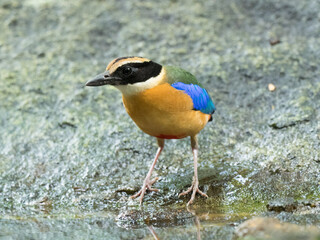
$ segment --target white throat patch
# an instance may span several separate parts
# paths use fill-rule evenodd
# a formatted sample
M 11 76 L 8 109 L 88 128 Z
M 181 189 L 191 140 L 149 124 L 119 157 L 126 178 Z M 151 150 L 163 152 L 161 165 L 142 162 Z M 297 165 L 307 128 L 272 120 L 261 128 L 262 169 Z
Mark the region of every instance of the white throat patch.
M 165 76 L 165 71 L 163 67 L 159 75 L 155 77 L 153 77 L 143 82 L 139 82 L 132 84 L 122 85 L 114 86 L 121 91 L 123 95 L 128 96 L 137 94 L 145 90 L 150 89 L 160 84 Z

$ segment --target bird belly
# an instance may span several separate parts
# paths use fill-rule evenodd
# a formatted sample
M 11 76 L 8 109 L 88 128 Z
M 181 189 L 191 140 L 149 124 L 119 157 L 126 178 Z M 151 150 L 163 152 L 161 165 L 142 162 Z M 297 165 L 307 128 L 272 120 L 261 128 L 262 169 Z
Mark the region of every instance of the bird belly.
M 134 96 L 123 96 L 123 101 L 127 112 L 140 129 L 151 136 L 167 139 L 178 139 L 190 136 L 194 136 L 203 129 L 210 118 L 210 114 L 205 114 L 199 111 L 192 110 L 193 106 L 191 98 L 185 94 L 172 88 L 169 84 L 165 84 L 153 89 L 149 89 L 142 93 Z

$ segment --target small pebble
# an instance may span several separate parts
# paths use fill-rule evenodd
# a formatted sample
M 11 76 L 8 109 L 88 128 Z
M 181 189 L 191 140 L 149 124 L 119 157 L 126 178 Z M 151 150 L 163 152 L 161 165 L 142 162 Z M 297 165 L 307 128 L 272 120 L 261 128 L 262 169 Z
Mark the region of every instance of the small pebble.
M 268 85 L 268 89 L 271 93 L 272 92 L 276 90 L 276 86 L 274 84 L 270 83 Z
M 279 39 L 270 39 L 269 42 L 271 46 L 277 45 L 277 44 L 281 43 L 281 40 Z

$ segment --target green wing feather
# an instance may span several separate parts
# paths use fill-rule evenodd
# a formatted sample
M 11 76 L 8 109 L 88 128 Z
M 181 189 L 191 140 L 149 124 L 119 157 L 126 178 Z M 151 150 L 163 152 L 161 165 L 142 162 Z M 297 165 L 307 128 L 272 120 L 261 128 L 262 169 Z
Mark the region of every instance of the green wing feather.
M 196 78 L 190 73 L 180 68 L 168 66 L 169 67 L 165 67 L 167 78 L 167 82 L 174 88 L 178 90 L 184 91 L 184 93 L 189 95 L 193 102 L 193 110 L 199 110 L 206 114 L 213 114 L 215 110 L 215 107 L 208 93 Z
M 168 83 L 171 84 L 178 82 L 181 82 L 187 84 L 192 84 L 197 85 L 203 88 L 203 87 L 199 81 L 197 80 L 195 76 L 181 68 L 172 66 L 164 66 L 165 70 L 166 70 L 167 80 Z

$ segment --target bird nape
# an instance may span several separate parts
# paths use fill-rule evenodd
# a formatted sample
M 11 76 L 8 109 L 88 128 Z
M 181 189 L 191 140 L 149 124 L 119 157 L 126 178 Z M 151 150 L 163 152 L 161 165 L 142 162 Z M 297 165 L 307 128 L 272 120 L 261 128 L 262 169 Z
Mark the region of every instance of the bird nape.
M 158 148 L 156 155 L 140 190 L 130 198 L 135 198 L 140 196 L 140 203 L 141 205 L 146 191 L 160 191 L 151 187 L 159 178 L 151 179 L 152 172 L 161 153 L 164 147 L 165 139 L 179 139 L 187 137 L 191 137 L 191 145 L 194 161 L 194 177 L 190 188 L 178 195 L 181 196 L 193 192 L 187 205 L 192 204 L 195 198 L 196 192 L 205 197 L 209 197 L 199 189 L 199 185 L 197 169 L 198 155 L 198 144 L 197 135 L 212 118 L 215 107 L 208 93 L 194 76 L 188 72 L 178 67 L 168 66 L 163 66 L 148 59 L 140 57 L 122 57 L 113 60 L 108 65 L 105 72 L 98 75 L 93 79 L 87 82 L 85 86 L 93 86 L 112 85 L 117 88 L 122 92 L 123 102 L 127 112 L 139 128 L 146 133 L 157 138 Z

